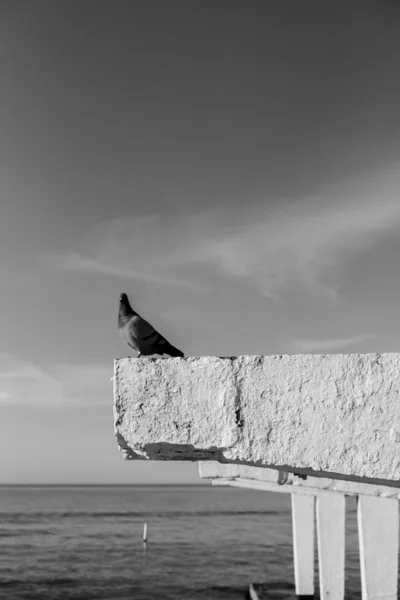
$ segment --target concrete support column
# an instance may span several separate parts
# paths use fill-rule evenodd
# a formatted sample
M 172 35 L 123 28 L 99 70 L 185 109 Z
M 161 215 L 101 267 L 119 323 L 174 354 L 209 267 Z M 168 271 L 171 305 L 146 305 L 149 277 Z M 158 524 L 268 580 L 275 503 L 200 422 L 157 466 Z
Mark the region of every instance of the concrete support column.
M 398 574 L 399 528 L 399 512 L 397 499 L 359 496 L 358 501 L 358 525 L 362 590 L 362 600 L 397 600 Z
M 312 595 L 314 591 L 314 505 L 316 514 L 321 599 L 343 599 L 345 592 L 345 496 L 356 496 L 358 504 L 358 525 L 362 590 L 362 600 L 397 600 L 398 586 L 399 514 L 400 487 L 376 485 L 315 477 L 300 478 L 292 474 L 282 477 L 281 471 L 236 465 L 222 465 L 214 462 L 201 462 L 200 467 L 200 476 L 212 480 L 213 485 L 239 487 L 279 493 L 290 493 L 292 504 L 293 544 L 296 595 Z
M 320 596 L 321 600 L 344 600 L 345 562 L 345 495 L 333 492 L 322 492 L 317 498 L 317 524 L 319 564 Z
M 315 500 L 313 496 L 297 494 L 291 494 L 292 512 L 293 540 L 294 569 L 295 575 L 295 585 L 296 595 L 301 596 L 314 596 L 314 532 L 315 510 Z

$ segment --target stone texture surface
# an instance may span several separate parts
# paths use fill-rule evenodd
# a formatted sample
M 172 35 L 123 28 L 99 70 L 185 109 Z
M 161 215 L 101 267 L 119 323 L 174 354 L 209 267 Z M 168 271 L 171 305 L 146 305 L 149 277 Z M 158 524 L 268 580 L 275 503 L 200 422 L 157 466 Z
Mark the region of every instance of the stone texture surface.
M 197 357 L 181 359 L 119 359 L 115 361 L 114 386 L 115 430 L 119 445 L 127 458 L 162 460 L 209 460 L 253 466 L 267 466 L 322 476 L 337 475 L 351 479 L 400 480 L 400 354 L 307 355 L 216 357 Z

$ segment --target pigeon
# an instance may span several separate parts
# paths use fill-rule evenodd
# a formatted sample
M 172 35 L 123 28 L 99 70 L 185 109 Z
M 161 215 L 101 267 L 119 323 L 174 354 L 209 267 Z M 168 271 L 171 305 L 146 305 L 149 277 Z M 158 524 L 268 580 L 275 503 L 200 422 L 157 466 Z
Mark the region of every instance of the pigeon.
M 127 343 L 131 347 L 138 352 L 138 357 L 156 354 L 162 355 L 166 354 L 172 357 L 184 357 L 183 352 L 173 346 L 144 319 L 132 309 L 127 296 L 124 292 L 120 297 L 119 303 L 118 326 L 118 330 L 120 335 Z

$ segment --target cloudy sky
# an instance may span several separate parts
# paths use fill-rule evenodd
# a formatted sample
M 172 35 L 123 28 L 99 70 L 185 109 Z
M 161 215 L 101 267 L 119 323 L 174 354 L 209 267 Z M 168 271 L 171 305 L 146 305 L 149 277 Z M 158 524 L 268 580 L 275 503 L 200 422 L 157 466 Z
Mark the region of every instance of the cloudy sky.
M 180 0 L 112 1 L 94 0 L 0 0 L 0 482 L 197 482 L 197 465 L 123 462 L 113 435 L 112 384 L 113 358 L 132 355 L 116 333 L 118 295 L 126 291 L 136 309 L 188 355 L 204 355 L 400 351 L 400 322 L 397 311 L 400 294 L 400 11 L 397 1 L 351 1 Z

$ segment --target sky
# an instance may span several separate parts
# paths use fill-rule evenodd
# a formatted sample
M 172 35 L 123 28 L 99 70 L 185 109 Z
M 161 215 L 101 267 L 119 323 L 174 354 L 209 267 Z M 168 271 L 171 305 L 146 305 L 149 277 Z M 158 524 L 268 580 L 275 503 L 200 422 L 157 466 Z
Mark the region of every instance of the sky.
M 0 483 L 198 483 L 197 464 L 123 461 L 113 434 L 113 358 L 135 355 L 117 336 L 118 294 L 126 291 L 134 308 L 189 356 L 213 355 L 375 352 L 400 351 L 400 322 L 397 311 L 400 288 L 400 6 L 393 1 L 247 0 L 148 0 L 144 2 L 89 0 L 0 0 Z

